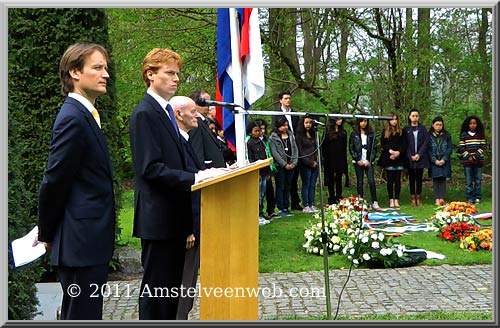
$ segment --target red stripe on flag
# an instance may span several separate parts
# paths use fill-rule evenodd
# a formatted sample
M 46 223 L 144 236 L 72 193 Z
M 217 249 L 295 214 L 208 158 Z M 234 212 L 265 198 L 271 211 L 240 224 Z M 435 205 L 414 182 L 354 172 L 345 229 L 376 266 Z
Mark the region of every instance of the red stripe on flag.
M 223 121 L 223 117 L 222 112 L 223 111 L 222 107 L 218 106 L 215 106 L 216 110 L 216 119 L 224 131 Z M 219 79 L 217 75 L 216 76 L 216 98 L 214 98 L 218 101 L 222 101 L 223 98 L 220 92 L 219 83 Z
M 240 42 L 240 58 L 241 62 L 243 62 L 246 55 L 250 54 L 250 34 L 249 29 L 250 17 L 252 10 L 252 8 L 244 8 L 243 11 L 242 23 L 241 27 Z

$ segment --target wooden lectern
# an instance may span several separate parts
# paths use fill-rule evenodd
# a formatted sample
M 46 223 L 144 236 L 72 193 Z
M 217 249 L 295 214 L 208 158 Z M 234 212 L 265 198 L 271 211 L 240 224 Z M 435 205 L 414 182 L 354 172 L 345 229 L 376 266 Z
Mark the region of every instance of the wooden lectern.
M 255 162 L 213 179 L 207 180 L 192 186 L 192 191 L 201 189 L 200 260 L 200 290 L 198 294 L 200 298 L 200 320 L 258 320 L 258 259 L 259 179 L 259 169 L 270 165 L 272 158 Z

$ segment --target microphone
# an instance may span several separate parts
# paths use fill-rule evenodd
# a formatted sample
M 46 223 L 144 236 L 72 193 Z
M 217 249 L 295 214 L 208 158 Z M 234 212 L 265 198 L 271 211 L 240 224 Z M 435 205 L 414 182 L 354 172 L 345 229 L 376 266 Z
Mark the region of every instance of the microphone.
M 310 118 L 313 124 L 317 126 L 318 125 L 325 126 L 325 123 L 319 122 L 321 121 L 319 121 L 315 119 L 325 115 L 310 113 L 306 113 L 305 118 Z
M 208 100 L 203 98 L 200 98 L 196 99 L 196 104 L 199 106 L 205 107 L 214 106 L 219 106 L 233 108 L 237 107 L 241 107 L 242 108 L 240 105 L 233 103 L 223 102 Z
M 325 126 L 325 123 L 319 121 L 314 119 L 311 119 L 313 123 L 314 124 L 318 125 Z

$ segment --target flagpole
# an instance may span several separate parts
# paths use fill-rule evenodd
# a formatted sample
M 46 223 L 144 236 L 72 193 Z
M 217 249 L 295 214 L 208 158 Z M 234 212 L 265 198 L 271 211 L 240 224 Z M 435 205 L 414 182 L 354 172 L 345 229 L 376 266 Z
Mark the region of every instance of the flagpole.
M 243 108 L 245 108 L 244 101 L 242 75 L 242 64 L 240 58 L 240 35 L 238 15 L 235 8 L 229 8 L 230 36 L 231 34 L 231 57 L 233 84 L 233 89 L 234 103 L 239 105 Z M 236 147 L 237 165 L 242 168 L 247 162 L 246 156 L 245 133 L 246 130 L 245 125 L 245 117 L 243 113 L 236 113 L 234 118 L 235 134 Z

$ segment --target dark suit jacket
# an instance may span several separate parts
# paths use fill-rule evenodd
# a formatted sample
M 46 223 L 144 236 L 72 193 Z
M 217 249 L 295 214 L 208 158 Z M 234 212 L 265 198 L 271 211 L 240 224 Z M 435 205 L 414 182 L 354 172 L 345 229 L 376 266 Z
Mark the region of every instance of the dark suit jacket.
M 193 232 L 192 232 L 195 236 L 195 245 L 199 245 L 200 237 L 200 216 L 201 194 L 201 190 L 197 190 L 192 192 L 191 196 L 192 198 L 192 208 L 193 228 Z M 181 137 L 181 142 L 183 145 L 185 153 L 186 165 L 188 171 L 195 173 L 205 168 L 203 163 L 199 161 L 192 146 L 188 141 Z
M 74 98 L 67 97 L 56 118 L 52 131 L 50 148 L 47 167 L 44 174 L 39 193 L 39 240 L 52 243 L 51 264 L 59 266 L 82 267 L 109 263 L 112 256 L 114 248 L 115 220 L 116 222 L 111 162 L 105 137 L 87 108 Z
M 158 102 L 147 93 L 144 98 L 135 108 L 130 119 L 130 140 L 134 171 L 135 205 L 133 235 L 142 239 L 155 240 L 166 240 L 178 238 L 184 239 L 192 230 L 192 224 L 190 188 L 195 179 L 194 173 L 187 172 L 184 154 L 180 141 L 167 115 Z
M 218 167 L 226 167 L 224 158 L 221 146 L 219 142 L 214 134 L 210 129 L 207 124 L 202 118 L 198 117 L 198 128 L 195 128 L 189 131 L 189 141 L 193 147 L 195 151 L 199 161 L 203 163 L 207 168 Z

